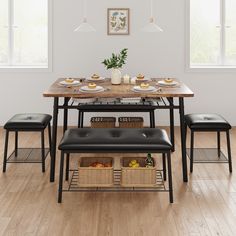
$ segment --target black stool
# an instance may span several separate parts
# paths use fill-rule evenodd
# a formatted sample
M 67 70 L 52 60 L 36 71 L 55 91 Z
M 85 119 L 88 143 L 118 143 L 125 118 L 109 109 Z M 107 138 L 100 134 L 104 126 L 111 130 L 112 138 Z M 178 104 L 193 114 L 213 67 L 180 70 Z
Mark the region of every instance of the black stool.
M 5 131 L 6 129 L 5 142 L 4 156 L 3 165 L 3 172 L 7 171 L 6 170 L 6 166 L 7 162 L 16 163 L 22 163 L 18 161 L 9 161 L 9 157 L 7 157 L 8 146 L 9 132 L 15 132 L 15 157 L 19 156 L 18 155 L 18 132 L 22 131 L 27 132 L 41 132 L 41 154 L 42 160 L 36 163 L 42 163 L 42 172 L 45 172 L 45 158 L 46 158 L 45 154 L 44 133 L 45 128 L 48 126 L 49 144 L 49 150 L 51 150 L 51 129 L 50 122 L 52 118 L 52 116 L 47 114 L 27 113 L 25 114 L 17 114 L 10 119 L 4 126 Z M 23 161 L 24 163 L 27 161 Z
M 217 114 L 187 114 L 189 115 L 185 115 L 186 130 L 188 125 L 191 131 L 190 152 L 190 172 L 193 172 L 193 165 L 194 159 L 193 155 L 194 143 L 194 132 L 217 132 L 217 141 L 218 157 L 220 157 L 220 132 L 226 132 L 227 143 L 228 157 L 229 171 L 232 172 L 232 165 L 231 154 L 230 139 L 229 130 L 231 129 L 231 125 L 221 116 Z

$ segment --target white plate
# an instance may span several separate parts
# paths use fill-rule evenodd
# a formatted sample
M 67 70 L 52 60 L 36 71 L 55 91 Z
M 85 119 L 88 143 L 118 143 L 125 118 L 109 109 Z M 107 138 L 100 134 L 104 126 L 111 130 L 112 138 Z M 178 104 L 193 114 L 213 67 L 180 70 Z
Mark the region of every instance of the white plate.
M 101 86 L 96 86 L 96 88 L 89 88 L 88 86 L 84 86 L 80 88 L 79 91 L 85 93 L 96 93 L 105 91 L 105 89 Z
M 178 85 L 178 82 L 176 81 L 174 81 L 170 83 L 168 83 L 163 80 L 160 81 L 159 82 L 158 80 L 157 85 L 162 86 L 170 87 Z
M 97 79 L 95 79 L 91 77 L 85 79 L 88 81 L 102 81 L 106 79 L 104 77 L 100 77 Z
M 84 91 L 98 91 L 104 89 L 102 86 L 97 86 L 94 88 L 90 88 L 87 86 L 82 86 L 80 89 Z
M 148 88 L 143 88 L 139 86 L 134 86 L 133 89 L 139 91 L 151 91 L 157 89 L 153 86 L 149 86 Z
M 75 79 L 72 83 L 68 83 L 68 82 L 64 80 L 65 81 L 60 81 L 59 84 L 65 86 L 75 86 L 80 84 L 80 82 L 76 80 Z
M 153 87 L 155 86 L 150 86 L 147 88 L 142 88 L 139 86 L 134 86 L 132 89 L 132 91 L 137 92 L 153 92 L 157 91 L 157 88 Z
M 136 77 L 134 77 L 135 80 L 140 81 L 150 81 L 151 79 L 147 77 L 142 78 L 144 79 L 139 79 Z

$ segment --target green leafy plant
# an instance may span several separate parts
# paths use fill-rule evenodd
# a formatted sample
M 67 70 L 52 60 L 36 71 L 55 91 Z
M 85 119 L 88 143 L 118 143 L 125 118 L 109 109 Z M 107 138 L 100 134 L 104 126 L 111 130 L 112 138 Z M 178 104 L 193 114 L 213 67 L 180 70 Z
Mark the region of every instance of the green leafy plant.
M 116 54 L 112 53 L 112 57 L 108 59 L 105 59 L 102 63 L 104 64 L 107 69 L 116 68 L 122 68 L 122 66 L 127 62 L 125 62 L 127 58 L 127 53 L 128 49 L 126 48 L 122 50 L 121 51 L 119 54 Z

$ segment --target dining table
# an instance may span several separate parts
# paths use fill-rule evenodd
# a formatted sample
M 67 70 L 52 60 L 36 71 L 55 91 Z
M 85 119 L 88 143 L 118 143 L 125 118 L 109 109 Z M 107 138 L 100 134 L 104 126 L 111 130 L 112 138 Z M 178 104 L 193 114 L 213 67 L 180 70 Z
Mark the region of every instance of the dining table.
M 80 88 L 88 85 L 89 81 L 84 78 L 74 78 L 74 80 L 79 82 L 76 84 L 61 84 L 66 78 L 59 78 L 47 89 L 43 93 L 43 97 L 53 98 L 53 113 L 52 136 L 50 167 L 50 182 L 55 182 L 55 166 L 56 162 L 57 140 L 58 116 L 59 110 L 62 110 L 64 115 L 63 122 L 63 131 L 65 132 L 68 126 L 68 111 L 74 109 L 79 110 L 85 107 L 84 103 L 74 103 L 76 99 L 82 100 L 83 99 L 96 99 L 96 102 L 86 103 L 87 111 L 91 112 L 104 111 L 108 111 L 112 112 L 121 110 L 128 112 L 130 108 L 137 107 L 136 112 L 141 112 L 138 107 L 140 103 L 137 104 L 117 102 L 99 102 L 99 98 L 105 101 L 111 99 L 119 99 L 120 102 L 123 99 L 141 98 L 141 107 L 150 106 L 150 101 L 155 101 L 155 105 L 151 104 L 152 108 L 159 109 L 168 109 L 170 112 L 170 131 L 171 141 L 174 147 L 174 111 L 175 109 L 179 111 L 180 125 L 181 147 L 182 169 L 183 181 L 188 182 L 187 160 L 186 151 L 186 133 L 184 117 L 185 115 L 184 99 L 194 97 L 194 94 L 189 87 L 179 80 L 175 79 L 177 81 L 176 86 L 160 86 L 159 82 L 164 80 L 161 78 L 151 78 L 149 82 L 150 86 L 156 87 L 154 91 L 149 91 L 144 89 L 139 91 L 135 90 L 134 89 L 135 84 L 126 84 L 122 82 L 120 85 L 112 85 L 110 78 L 103 78 L 105 79 L 96 83 L 104 89 L 95 92 L 85 91 Z

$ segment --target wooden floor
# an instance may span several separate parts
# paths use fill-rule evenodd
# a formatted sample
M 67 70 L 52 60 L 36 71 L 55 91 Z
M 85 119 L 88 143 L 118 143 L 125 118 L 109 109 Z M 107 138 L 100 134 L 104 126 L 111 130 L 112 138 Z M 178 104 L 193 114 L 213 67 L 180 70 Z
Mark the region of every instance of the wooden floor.
M 49 183 L 49 160 L 47 158 L 46 173 L 42 175 L 40 164 L 8 164 L 6 174 L 0 173 L 0 235 L 57 235 L 102 236 L 111 235 L 120 236 L 133 235 L 138 236 L 171 235 L 190 235 L 194 236 L 201 235 L 236 235 L 236 136 L 236 129 L 232 130 L 231 137 L 234 173 L 230 176 L 227 164 L 194 164 L 194 174 L 190 175 L 188 184 L 182 182 L 182 174 L 180 152 L 180 142 L 179 129 L 176 127 L 176 150 L 172 157 L 174 193 L 174 204 L 169 204 L 168 193 L 64 193 L 62 205 L 57 203 L 58 172 L 58 164 L 56 170 L 56 183 Z M 19 135 L 21 147 L 38 147 L 40 138 L 38 134 L 23 133 Z M 216 147 L 216 136 L 211 133 L 196 134 L 196 147 L 204 145 L 210 147 Z M 3 141 L 4 133 L 0 128 L 0 160 L 2 164 L 3 150 Z M 10 149 L 12 150 L 14 141 L 12 135 Z M 62 133 L 60 128 L 59 133 L 59 140 Z M 226 140 L 221 138 L 224 145 Z

